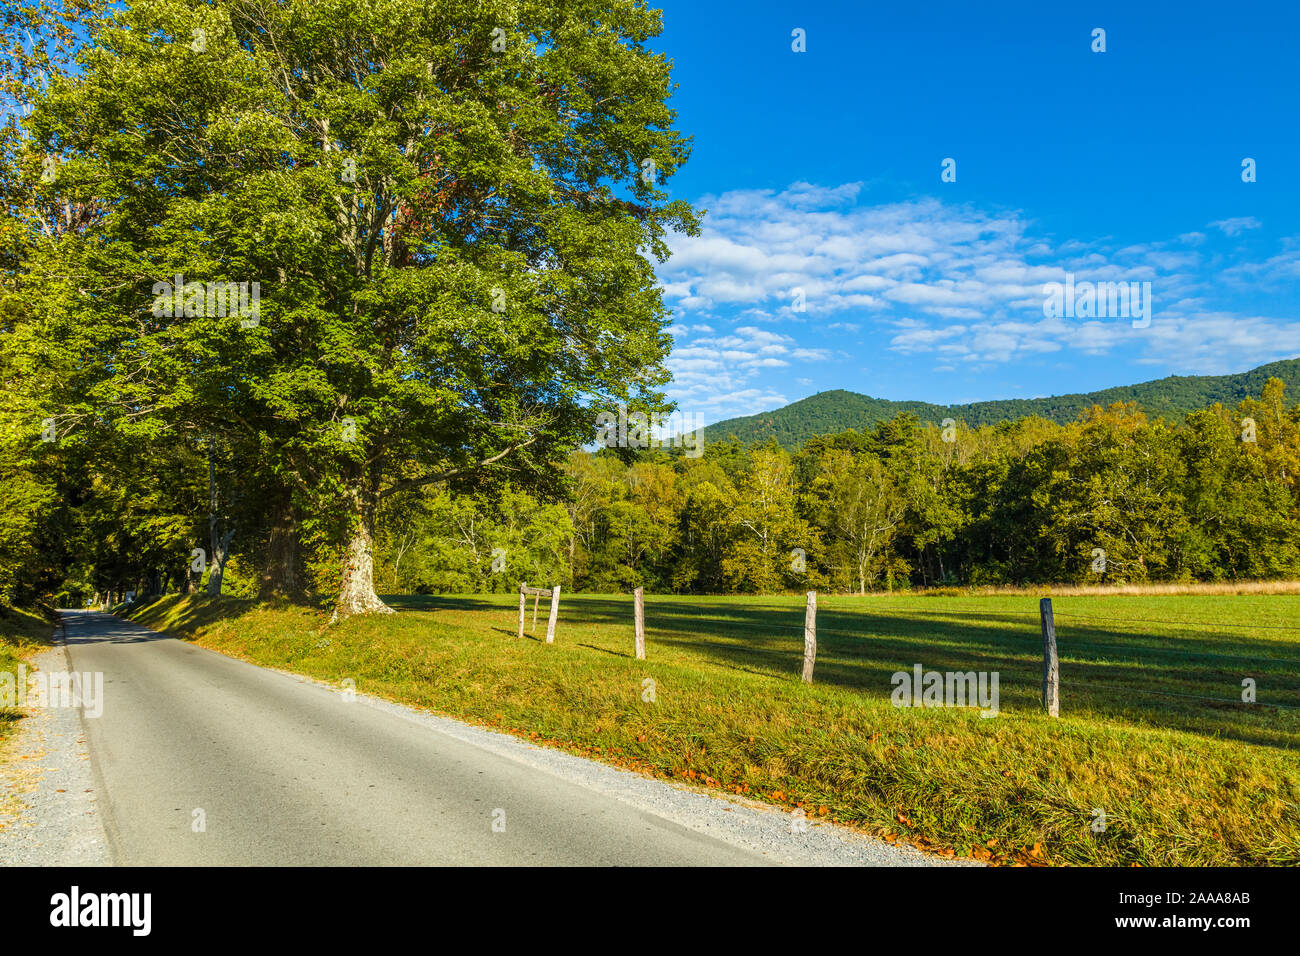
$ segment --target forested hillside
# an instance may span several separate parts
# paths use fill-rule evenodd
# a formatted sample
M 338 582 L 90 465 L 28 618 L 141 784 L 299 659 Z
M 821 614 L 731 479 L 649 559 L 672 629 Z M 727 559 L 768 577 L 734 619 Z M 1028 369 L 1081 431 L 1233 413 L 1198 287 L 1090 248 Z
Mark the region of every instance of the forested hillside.
M 916 401 L 891 401 L 844 390 L 825 391 L 770 412 L 725 420 L 707 427 L 711 439 L 734 438 L 746 442 L 771 438 L 789 449 L 815 435 L 833 434 L 851 427 L 862 431 L 905 412 L 936 424 L 949 416 L 972 427 L 1036 416 L 1064 425 L 1077 419 L 1079 414 L 1095 404 L 1104 407 L 1114 403 L 1136 403 L 1150 416 L 1178 420 L 1191 411 L 1219 403 L 1231 407 L 1250 395 L 1259 395 L 1268 378 L 1280 378 L 1293 393 L 1300 389 L 1300 358 L 1271 363 L 1246 372 L 1221 376 L 1177 376 L 1094 392 L 1030 399 L 1010 399 L 946 406 Z

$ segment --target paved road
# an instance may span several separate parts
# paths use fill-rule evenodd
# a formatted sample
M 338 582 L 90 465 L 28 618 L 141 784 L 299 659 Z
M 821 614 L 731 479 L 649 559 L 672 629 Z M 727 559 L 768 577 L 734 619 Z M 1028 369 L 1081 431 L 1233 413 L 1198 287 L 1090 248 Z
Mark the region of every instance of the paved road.
M 816 844 L 784 845 L 788 817 L 729 804 L 498 735 L 389 704 L 350 700 L 334 689 L 225 657 L 102 613 L 66 612 L 66 648 L 71 671 L 104 673 L 103 714 L 83 717 L 109 849 L 115 864 L 638 865 L 746 865 L 820 861 Z M 851 847 L 855 856 L 842 853 L 843 835 L 813 834 L 832 850 L 825 862 L 933 863 L 872 840 Z M 504 811 L 505 832 L 493 832 L 494 811 Z M 204 830 L 195 833 L 194 810 L 203 810 Z

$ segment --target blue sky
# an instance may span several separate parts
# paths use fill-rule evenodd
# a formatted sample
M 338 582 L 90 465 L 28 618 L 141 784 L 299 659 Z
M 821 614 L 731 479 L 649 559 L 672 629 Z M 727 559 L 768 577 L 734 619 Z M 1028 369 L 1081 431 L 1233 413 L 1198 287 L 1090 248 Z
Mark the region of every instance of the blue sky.
M 669 185 L 672 195 L 709 210 L 702 237 L 674 239 L 675 256 L 658 271 L 674 320 L 673 399 L 707 421 L 774 408 L 822 390 L 844 388 L 880 397 L 949 403 L 1085 391 L 1178 374 L 1223 374 L 1300 353 L 1300 3 L 790 3 L 659 0 L 666 27 L 655 46 L 674 59 L 680 129 L 694 137 L 693 158 Z M 1150 282 L 1154 308 L 1149 328 L 1122 318 L 1046 318 L 1043 285 L 1070 274 L 1078 281 Z M 943 159 L 956 159 L 956 182 L 940 182 Z M 1242 182 L 1242 160 L 1255 159 L 1257 182 Z M 1106 30 L 1106 53 L 1092 52 L 1094 28 Z M 806 53 L 790 49 L 795 28 L 806 31 Z M 804 289 L 806 312 L 793 309 L 795 288 Z

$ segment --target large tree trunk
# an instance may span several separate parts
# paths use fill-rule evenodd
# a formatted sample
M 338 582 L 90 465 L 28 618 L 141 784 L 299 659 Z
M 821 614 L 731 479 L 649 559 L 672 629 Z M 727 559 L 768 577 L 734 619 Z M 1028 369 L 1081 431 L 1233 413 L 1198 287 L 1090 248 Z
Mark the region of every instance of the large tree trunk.
M 332 621 L 358 614 L 383 613 L 395 613 L 393 609 L 384 604 L 375 593 L 373 569 L 373 545 L 374 509 L 366 508 L 360 515 L 349 543 L 344 565 L 341 587 Z
M 299 545 L 297 522 L 292 503 L 287 496 L 277 506 L 269 537 L 265 564 L 259 585 L 259 597 L 264 600 L 275 598 L 299 599 L 304 595 L 298 572 L 298 549 Z
M 212 528 L 213 538 L 212 543 L 213 553 L 207 585 L 207 594 L 213 597 L 220 596 L 225 567 L 229 556 L 229 545 L 233 532 L 228 529 L 220 539 L 216 538 L 215 523 Z
M 213 597 L 220 596 L 225 565 L 228 557 L 229 545 L 232 535 L 232 530 L 228 528 L 222 536 L 218 538 L 217 489 L 215 477 L 214 452 L 210 441 L 208 459 L 209 481 L 209 529 L 211 553 L 211 562 L 207 587 L 207 594 Z

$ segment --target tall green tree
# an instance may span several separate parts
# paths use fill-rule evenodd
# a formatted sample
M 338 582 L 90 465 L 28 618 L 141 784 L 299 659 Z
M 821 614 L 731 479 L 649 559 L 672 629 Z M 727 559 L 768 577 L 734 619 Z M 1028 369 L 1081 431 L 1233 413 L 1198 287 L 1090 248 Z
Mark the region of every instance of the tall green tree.
M 280 532 L 345 544 L 337 608 L 338 615 L 387 610 L 375 594 L 373 545 L 378 514 L 392 499 L 436 482 L 470 490 L 504 478 L 551 495 L 560 489 L 559 461 L 594 432 L 594 406 L 662 407 L 666 317 L 650 260 L 666 256 L 665 231 L 697 229 L 696 213 L 663 189 L 688 154 L 688 141 L 673 128 L 668 61 L 647 46 L 662 28 L 659 13 L 631 0 L 424 2 L 420 0 L 130 0 L 92 29 L 76 75 L 57 77 L 38 95 L 14 161 L 34 184 L 29 221 L 72 208 L 74 225 L 27 255 L 19 301 L 41 329 L 34 340 L 64 376 L 49 398 L 82 427 L 168 435 L 196 447 L 211 435 L 254 464 L 248 483 L 265 493 L 261 510 L 280 509 Z M 221 298 L 231 283 L 257 296 L 255 307 L 236 310 Z M 39 183 L 40 159 L 54 156 L 59 174 Z
M 806 552 L 815 546 L 816 533 L 810 524 L 797 513 L 794 468 L 789 454 L 773 442 L 755 449 L 750 468 L 737 483 L 735 505 L 729 515 L 732 531 L 728 552 L 722 562 L 723 577 L 731 590 L 744 591 L 774 592 L 798 585 L 802 572 L 796 549 Z
M 856 456 L 844 450 L 832 450 L 821 461 L 821 473 L 814 479 L 812 488 L 817 502 L 816 513 L 819 525 L 826 530 L 831 552 L 848 571 L 847 578 L 857 592 L 863 595 L 887 567 L 896 531 L 906 509 L 906 500 L 880 460 L 867 452 Z

